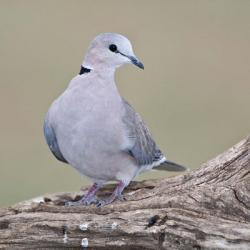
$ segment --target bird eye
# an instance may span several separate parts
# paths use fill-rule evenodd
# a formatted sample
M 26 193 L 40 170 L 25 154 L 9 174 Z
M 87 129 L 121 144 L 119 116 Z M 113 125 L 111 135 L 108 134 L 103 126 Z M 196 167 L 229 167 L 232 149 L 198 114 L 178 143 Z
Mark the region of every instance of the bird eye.
M 111 44 L 110 46 L 109 44 L 109 50 L 113 52 L 116 52 L 117 54 L 117 46 L 115 44 Z

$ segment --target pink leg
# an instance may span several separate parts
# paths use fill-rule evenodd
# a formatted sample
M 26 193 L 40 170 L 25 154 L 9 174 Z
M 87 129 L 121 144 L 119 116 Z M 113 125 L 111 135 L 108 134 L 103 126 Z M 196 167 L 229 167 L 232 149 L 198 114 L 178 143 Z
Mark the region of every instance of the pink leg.
M 128 184 L 128 183 L 121 181 L 120 181 L 116 187 L 113 193 L 107 198 L 103 200 L 98 201 L 97 206 L 99 207 L 112 203 L 115 199 L 124 200 L 123 195 L 122 197 L 122 193 L 124 189 Z
M 77 205 L 90 205 L 92 203 L 96 203 L 97 201 L 96 197 L 95 196 L 95 195 L 98 190 L 102 185 L 97 183 L 94 183 L 88 190 L 85 196 L 80 199 L 81 200 L 75 201 L 70 201 L 66 202 L 66 205 L 72 206 Z

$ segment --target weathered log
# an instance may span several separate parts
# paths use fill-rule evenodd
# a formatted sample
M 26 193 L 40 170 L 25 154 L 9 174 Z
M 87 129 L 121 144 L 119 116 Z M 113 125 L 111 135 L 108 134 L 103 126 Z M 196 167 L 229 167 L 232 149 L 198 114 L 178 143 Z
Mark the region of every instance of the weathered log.
M 80 198 L 78 193 L 67 193 L 50 195 L 23 202 L 11 207 L 0 209 L 0 249 L 14 249 L 57 248 L 61 249 L 65 248 L 114 249 L 250 249 L 250 136 L 227 151 L 206 163 L 196 170 L 176 177 L 157 180 L 149 180 L 141 182 L 134 182 L 126 189 L 125 194 L 126 202 L 117 201 L 110 205 L 98 208 L 93 205 L 89 206 L 67 207 L 63 205 L 65 200 Z M 115 187 L 110 185 L 101 190 L 99 194 L 106 195 Z

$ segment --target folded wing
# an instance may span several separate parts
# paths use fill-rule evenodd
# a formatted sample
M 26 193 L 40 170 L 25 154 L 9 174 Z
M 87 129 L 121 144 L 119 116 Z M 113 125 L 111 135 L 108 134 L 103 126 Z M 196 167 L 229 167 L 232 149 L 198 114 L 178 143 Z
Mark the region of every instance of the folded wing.
M 178 164 L 168 161 L 165 157 L 161 151 L 157 146 L 150 133 L 148 129 L 139 115 L 125 99 L 123 99 L 124 109 L 125 107 L 125 113 L 123 117 L 123 120 L 125 127 L 126 132 L 128 137 L 131 142 L 131 146 L 125 150 L 136 160 L 139 167 L 145 167 L 145 166 L 161 170 L 174 171 L 185 171 L 186 168 Z
M 47 143 L 51 151 L 58 160 L 64 162 L 64 163 L 68 163 L 64 157 L 63 156 L 58 145 L 58 144 L 55 132 L 54 132 L 53 128 L 49 123 L 47 119 L 45 119 L 44 124 L 44 135 Z

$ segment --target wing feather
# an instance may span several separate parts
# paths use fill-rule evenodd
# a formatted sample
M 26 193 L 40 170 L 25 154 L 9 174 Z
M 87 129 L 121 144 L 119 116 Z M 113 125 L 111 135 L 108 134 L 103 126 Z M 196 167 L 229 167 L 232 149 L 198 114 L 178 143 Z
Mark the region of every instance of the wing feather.
M 148 165 L 153 165 L 162 160 L 164 156 L 161 151 L 157 146 L 150 133 L 148 129 L 141 118 L 138 113 L 136 113 L 130 104 L 124 99 L 123 100 L 125 111 L 123 118 L 123 120 L 127 134 L 130 139 L 133 142 L 131 147 L 127 149 L 130 154 L 134 157 L 139 166 Z
M 45 119 L 44 124 L 44 135 L 47 143 L 51 151 L 58 160 L 64 162 L 64 163 L 68 163 L 67 161 L 62 154 L 59 147 L 57 140 L 56 135 L 54 131 L 52 126 L 51 126 L 47 120 L 48 119 Z

